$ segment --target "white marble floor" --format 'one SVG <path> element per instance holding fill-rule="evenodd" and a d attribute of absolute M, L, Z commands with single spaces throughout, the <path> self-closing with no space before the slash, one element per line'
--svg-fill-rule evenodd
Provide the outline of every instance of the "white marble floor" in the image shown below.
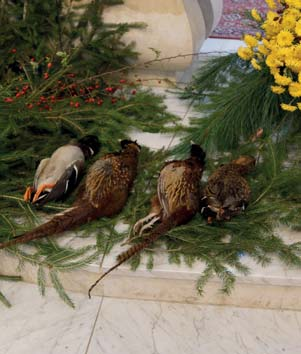
<path fill-rule="evenodd" d="M 41 297 L 35 285 L 18 283 L 3 283 L 0 288 L 9 298 L 13 305 L 11 309 L 1 308 L 0 333 L 0 354 L 142 354 L 208 354 L 229 354 L 296 354 L 301 352 L 300 336 L 301 332 L 301 312 L 237 308 L 233 307 L 207 306 L 160 302 L 104 298 L 95 297 L 90 300 L 85 295 L 71 294 L 76 306 L 74 310 L 62 303 L 53 289 L 48 289 L 45 299 Z"/>

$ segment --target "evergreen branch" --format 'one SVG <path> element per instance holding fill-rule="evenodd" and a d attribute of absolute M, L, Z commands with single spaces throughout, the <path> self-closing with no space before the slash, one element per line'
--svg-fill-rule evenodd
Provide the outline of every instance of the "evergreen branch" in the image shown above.
<path fill-rule="evenodd" d="M 0 280 L 9 281 L 13 281 L 15 282 L 22 281 L 22 277 L 21 276 L 17 276 L 3 275 L 0 274 Z"/>
<path fill-rule="evenodd" d="M 7 306 L 5 307 L 10 308 L 12 305 L 11 304 L 0 290 L 0 302 L 2 302 L 4 306 Z"/>
<path fill-rule="evenodd" d="M 68 305 L 73 308 L 75 308 L 75 305 L 65 291 L 58 277 L 57 271 L 54 269 L 50 269 L 49 274 L 50 274 L 50 278 L 53 286 L 57 292 L 60 298 Z"/>
<path fill-rule="evenodd" d="M 45 296 L 46 286 L 46 277 L 44 267 L 40 265 L 38 268 L 37 277 L 37 284 L 41 295 L 44 296 Z"/>
<path fill-rule="evenodd" d="M 86 133 L 82 127 L 74 122 L 75 121 L 72 121 L 62 116 L 53 117 L 52 115 L 52 117 L 48 117 L 49 120 L 60 120 L 67 123 L 67 125 L 69 125 L 75 128 L 80 134 L 84 135 Z"/>

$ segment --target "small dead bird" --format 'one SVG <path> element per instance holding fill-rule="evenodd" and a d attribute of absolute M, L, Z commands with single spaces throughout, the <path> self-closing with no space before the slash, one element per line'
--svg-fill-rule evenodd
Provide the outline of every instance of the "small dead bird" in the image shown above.
<path fill-rule="evenodd" d="M 27 242 L 47 236 L 55 235 L 74 228 L 101 217 L 112 217 L 120 212 L 125 204 L 137 173 L 138 155 L 139 157 L 140 147 L 136 142 L 128 140 L 121 140 L 121 152 L 111 153 L 99 158 L 89 169 L 85 182 L 80 191 L 72 207 L 59 214 L 57 214 L 49 221 L 29 231 L 6 242 L 0 243 L 0 249 L 17 244 Z"/>
<path fill-rule="evenodd" d="M 186 223 L 192 219 L 199 209 L 200 181 L 202 176 L 205 163 L 205 153 L 199 145 L 193 144 L 191 146 L 190 157 L 184 160 L 178 160 L 167 162 L 161 170 L 160 173 L 157 186 L 157 195 L 153 197 L 150 212 L 146 217 L 138 221 L 134 226 L 134 230 L 141 233 L 148 228 L 151 228 L 154 223 L 160 221 L 160 222 L 141 243 L 134 245 L 117 257 L 117 263 L 100 277 L 89 289 L 89 298 L 93 288 L 110 272 L 139 252 L 150 245 L 160 237 L 173 228 Z"/>
<path fill-rule="evenodd" d="M 255 165 L 255 158 L 251 156 L 240 156 L 239 158 L 219 167 L 209 178 L 202 195 L 200 203 L 200 210 L 203 215 L 208 221 L 208 223 L 212 223 L 213 219 L 220 221 L 225 220 L 229 220 L 234 216 L 240 214 L 247 206 L 250 199 L 251 191 L 248 182 L 243 176 L 252 170 Z"/>
<path fill-rule="evenodd" d="M 40 207 L 51 201 L 64 199 L 77 185 L 83 172 L 85 162 L 99 151 L 101 145 L 97 137 L 93 135 L 87 135 L 77 141 L 75 141 L 60 147 L 54 151 L 50 158 L 46 158 L 40 161 L 34 177 L 33 185 L 27 188 L 24 195 L 24 200 L 36 204 Z"/>

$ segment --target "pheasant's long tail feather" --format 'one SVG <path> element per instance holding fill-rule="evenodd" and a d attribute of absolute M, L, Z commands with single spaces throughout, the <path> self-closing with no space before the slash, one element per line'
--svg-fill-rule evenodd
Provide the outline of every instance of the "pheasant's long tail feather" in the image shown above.
<path fill-rule="evenodd" d="M 91 206 L 83 205 L 70 208 L 66 210 L 62 213 L 56 215 L 49 221 L 37 227 L 32 230 L 21 235 L 11 240 L 6 242 L 0 243 L 0 249 L 2 249 L 20 243 L 24 243 L 47 236 L 58 234 L 65 231 L 70 230 L 87 222 L 93 219 L 93 210 L 91 210 Z"/>
<path fill-rule="evenodd" d="M 153 229 L 149 236 L 142 242 L 138 244 L 132 246 L 126 251 L 118 255 L 116 264 L 98 278 L 96 282 L 90 287 L 88 293 L 90 299 L 91 297 L 91 292 L 96 285 L 107 275 L 122 264 L 141 251 L 149 246 L 154 242 L 161 236 L 163 235 L 174 227 L 182 223 L 178 219 L 174 213 Z"/>

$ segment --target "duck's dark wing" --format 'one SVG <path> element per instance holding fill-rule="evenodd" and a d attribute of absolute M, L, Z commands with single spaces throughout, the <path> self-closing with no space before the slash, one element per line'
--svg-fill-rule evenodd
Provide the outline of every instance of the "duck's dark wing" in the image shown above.
<path fill-rule="evenodd" d="M 36 202 L 37 206 L 42 206 L 51 201 L 62 200 L 74 190 L 80 180 L 84 166 L 84 161 L 80 160 L 76 160 L 68 167 L 60 178 L 50 192 L 42 195 Z"/>

